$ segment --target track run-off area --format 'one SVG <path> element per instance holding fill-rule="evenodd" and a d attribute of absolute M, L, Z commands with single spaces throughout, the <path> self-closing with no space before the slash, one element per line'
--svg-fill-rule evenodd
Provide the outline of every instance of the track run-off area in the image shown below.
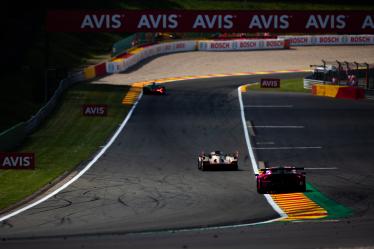
<path fill-rule="evenodd" d="M 168 96 L 142 96 L 127 124 L 114 142 L 90 169 L 75 182 L 50 199 L 2 223 L 0 230 L 0 248 L 11 248 L 72 248 L 249 248 L 358 248 L 374 246 L 374 211 L 371 207 L 374 199 L 373 162 L 371 151 L 374 145 L 374 102 L 369 100 L 354 101 L 325 98 L 302 93 L 278 93 L 241 91 L 240 86 L 260 81 L 262 74 L 203 78 L 166 82 Z M 286 165 L 304 167 L 307 173 L 308 190 L 305 194 L 264 196 L 256 192 L 254 165 L 263 160 L 269 166 Z M 239 171 L 222 171 L 202 172 L 197 169 L 197 155 L 202 151 L 218 150 L 230 152 L 239 151 Z M 306 72 L 274 73 L 265 76 L 284 79 L 302 77 Z M 140 84 L 133 87 L 132 95 L 124 96 L 123 104 L 133 104 L 138 98 Z"/>

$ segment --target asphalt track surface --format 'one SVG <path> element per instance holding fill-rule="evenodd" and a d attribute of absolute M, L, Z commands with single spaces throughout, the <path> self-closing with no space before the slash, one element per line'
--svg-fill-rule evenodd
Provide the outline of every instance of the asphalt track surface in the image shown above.
<path fill-rule="evenodd" d="M 128 124 L 112 146 L 94 166 L 76 182 L 53 198 L 11 219 L 0 226 L 1 248 L 70 248 L 275 248 L 347 248 L 374 246 L 374 212 L 372 208 L 374 198 L 373 159 L 371 153 L 374 143 L 374 102 L 330 99 L 303 94 L 243 93 L 244 106 L 281 105 L 293 106 L 288 108 L 245 107 L 246 120 L 251 120 L 255 127 L 254 147 L 257 158 L 271 165 L 285 164 L 298 165 L 310 168 L 338 168 L 327 170 L 311 170 L 307 172 L 308 181 L 329 197 L 353 209 L 353 216 L 346 219 L 302 222 L 281 222 L 251 226 L 237 226 L 241 224 L 267 220 L 278 217 L 262 195 L 257 194 L 252 169 L 246 147 L 240 115 L 237 88 L 240 84 L 258 81 L 258 76 L 245 76 L 175 82 L 167 84 L 169 96 L 143 96 Z M 225 171 L 203 172 L 197 170 L 197 154 L 203 150 L 207 152 L 216 149 L 224 151 L 240 151 L 239 171 Z M 304 128 L 257 128 L 255 126 L 299 126 Z M 167 229 L 193 228 L 185 231 L 171 232 Z M 206 228 L 219 225 L 234 225 L 219 229 Z M 319 149 L 296 149 L 296 147 L 322 147 Z M 286 78 L 291 76 L 284 74 L 270 76 Z M 272 146 L 275 149 L 259 149 Z M 292 77 L 301 76 L 294 73 Z M 294 149 L 278 149 L 286 147 Z"/>

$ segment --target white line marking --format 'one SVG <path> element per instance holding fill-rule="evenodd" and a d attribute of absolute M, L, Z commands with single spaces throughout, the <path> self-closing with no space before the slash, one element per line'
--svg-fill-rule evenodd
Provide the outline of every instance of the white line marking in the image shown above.
<path fill-rule="evenodd" d="M 253 126 L 251 121 L 247 121 L 247 126 L 249 129 L 250 136 L 255 137 L 256 135 L 255 134 L 255 130 L 254 132 Z"/>
<path fill-rule="evenodd" d="M 273 145 L 276 143 L 272 142 L 256 142 L 257 145 Z"/>
<path fill-rule="evenodd" d="M 253 170 L 255 174 L 258 174 L 258 171 L 257 162 L 254 155 L 250 141 L 245 117 L 244 112 L 242 97 L 242 95 L 239 86 L 238 90 L 239 104 L 240 106 L 241 116 L 243 127 L 245 138 L 248 150 L 250 157 Z"/>
<path fill-rule="evenodd" d="M 365 97 L 369 100 L 374 100 L 374 96 L 367 96 Z"/>
<path fill-rule="evenodd" d="M 309 168 L 303 168 L 306 170 L 336 170 L 339 168 L 335 167 L 330 167 L 322 168 L 324 167 L 317 168 L 313 168 L 307 167 Z"/>
<path fill-rule="evenodd" d="M 242 121 L 243 128 L 248 151 L 250 156 L 252 167 L 255 174 L 258 174 L 258 167 L 257 162 L 255 158 L 251 143 L 249 137 L 244 111 L 242 96 L 242 94 L 239 86 L 238 89 L 238 94 L 240 109 Z M 264 194 L 265 197 L 267 201 L 272 207 L 280 216 L 280 218 L 278 219 L 272 220 L 268 222 L 270 222 L 284 218 L 287 218 L 288 216 L 274 201 L 269 194 Z"/>
<path fill-rule="evenodd" d="M 322 149 L 322 146 L 316 146 L 312 147 L 255 147 L 252 149 L 259 150 L 284 150 L 301 149 Z"/>
<path fill-rule="evenodd" d="M 132 115 L 132 114 L 136 107 L 143 94 L 141 93 L 140 93 L 137 100 L 136 101 L 120 126 L 115 133 L 108 142 L 92 160 L 86 165 L 84 169 L 63 185 L 49 194 L 40 199 L 21 208 L 12 212 L 1 217 L 0 218 L 0 222 L 6 220 L 27 210 L 47 200 L 57 194 L 64 189 L 70 185 L 78 179 L 92 167 L 96 162 L 106 151 L 113 143 L 118 136 L 126 125 Z"/>
<path fill-rule="evenodd" d="M 293 108 L 293 105 L 246 105 L 243 107 L 248 108 Z"/>
<path fill-rule="evenodd" d="M 247 223 L 235 225 L 225 225 L 221 226 L 203 227 L 199 228 L 175 229 L 162 231 L 150 232 L 138 232 L 128 233 L 131 234 L 154 234 L 171 233 L 182 232 L 201 231 L 205 231 L 223 229 L 228 229 L 246 227 L 255 226 L 259 225 L 266 224 L 282 220 L 283 218 L 284 217 L 281 217 L 277 218 L 265 221 L 252 223 Z"/>
<path fill-rule="evenodd" d="M 286 128 L 297 129 L 306 128 L 303 126 L 266 126 L 256 125 L 254 126 L 249 126 L 247 127 L 256 128 Z"/>

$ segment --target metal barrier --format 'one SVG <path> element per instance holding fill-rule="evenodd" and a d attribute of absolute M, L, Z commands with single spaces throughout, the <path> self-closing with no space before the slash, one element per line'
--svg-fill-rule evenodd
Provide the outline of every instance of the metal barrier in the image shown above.
<path fill-rule="evenodd" d="M 0 134 L 0 151 L 9 151 L 15 148 L 21 144 L 27 136 L 34 132 L 51 113 L 57 105 L 59 100 L 67 88 L 68 88 L 78 82 L 84 81 L 84 77 L 83 72 L 77 72 L 72 74 L 71 74 L 65 79 L 60 81 L 59 85 L 53 95 L 47 103 L 33 116 L 26 122 L 22 122 L 14 126 Z"/>
<path fill-rule="evenodd" d="M 20 124 L 15 125 L 9 129 L 0 134 L 0 151 L 8 151 L 21 145 L 25 137 L 27 136 L 25 126 L 26 128 L 26 123 L 24 122 L 18 123 Z"/>

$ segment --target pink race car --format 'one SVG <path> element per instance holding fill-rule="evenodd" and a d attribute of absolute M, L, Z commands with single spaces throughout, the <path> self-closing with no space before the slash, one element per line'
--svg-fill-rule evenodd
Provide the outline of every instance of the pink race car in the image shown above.
<path fill-rule="evenodd" d="M 257 190 L 259 194 L 271 193 L 294 192 L 306 192 L 306 185 L 304 168 L 290 167 L 270 167 L 268 168 L 259 169 L 259 174 L 256 174 Z"/>

